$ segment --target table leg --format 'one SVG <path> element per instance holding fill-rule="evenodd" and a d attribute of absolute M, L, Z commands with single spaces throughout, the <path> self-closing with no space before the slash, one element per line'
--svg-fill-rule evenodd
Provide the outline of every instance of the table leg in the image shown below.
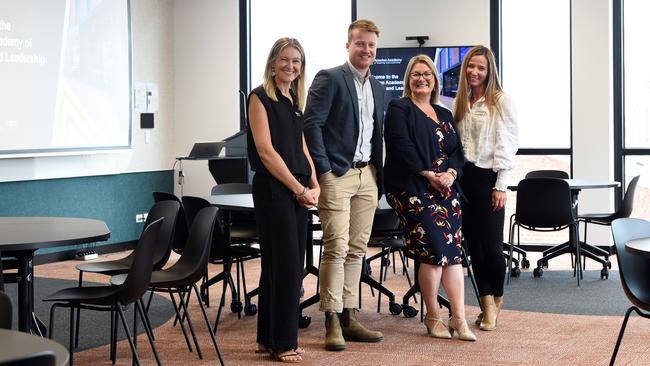
<path fill-rule="evenodd" d="M 18 263 L 18 274 L 19 278 L 18 285 L 18 327 L 20 331 L 29 332 L 32 328 L 32 322 L 31 315 L 33 312 L 33 252 L 31 253 L 22 253 L 17 255 Z"/>

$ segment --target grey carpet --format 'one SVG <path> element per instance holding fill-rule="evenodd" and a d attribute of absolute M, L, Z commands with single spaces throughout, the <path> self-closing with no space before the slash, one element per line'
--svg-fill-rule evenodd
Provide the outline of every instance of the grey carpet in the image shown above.
<path fill-rule="evenodd" d="M 572 271 L 556 271 L 545 269 L 542 278 L 534 278 L 531 270 L 522 271 L 520 278 L 511 278 L 510 285 L 505 285 L 504 304 L 504 309 L 534 312 L 586 315 L 599 315 L 622 316 L 631 305 L 622 288 L 618 271 L 609 270 L 609 279 L 600 280 L 600 270 L 591 270 L 585 271 L 579 287 Z M 466 276 L 465 287 L 466 304 L 478 306 L 475 293 L 469 280 Z"/>
<path fill-rule="evenodd" d="M 102 312 L 87 310 L 81 310 L 81 316 L 79 350 L 97 347 L 109 343 L 110 338 L 110 312 Z M 34 286 L 35 292 L 35 312 L 39 319 L 49 326 L 51 302 L 42 302 L 42 298 L 64 288 L 77 286 L 77 281 L 45 278 L 36 277 Z M 173 306 L 168 295 L 164 294 L 166 297 L 156 294 L 153 299 L 149 311 L 149 318 L 155 334 L 155 327 L 159 326 L 169 320 L 174 314 Z M 54 333 L 54 339 L 67 347 L 69 343 L 69 308 L 59 308 L 55 310 Z M 16 307 L 17 299 L 17 290 L 15 284 L 5 284 L 5 290 L 12 299 L 14 306 L 14 322 L 13 329 L 17 329 L 17 311 Z M 133 328 L 133 306 L 129 306 L 125 313 L 130 332 Z M 121 323 L 118 319 L 118 339 L 126 339 Z M 140 320 L 137 334 L 143 334 L 144 330 Z M 100 283 L 84 282 L 84 286 L 104 285 Z M 148 292 L 144 300 L 148 300 Z"/>

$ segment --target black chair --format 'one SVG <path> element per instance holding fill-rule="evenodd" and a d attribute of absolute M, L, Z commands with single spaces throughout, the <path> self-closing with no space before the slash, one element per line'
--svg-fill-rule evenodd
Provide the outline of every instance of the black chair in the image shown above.
<path fill-rule="evenodd" d="M 650 222 L 641 219 L 629 218 L 621 218 L 613 221 L 611 227 L 615 245 L 620 277 L 625 294 L 633 305 L 626 312 L 609 365 L 614 365 L 614 364 L 625 330 L 631 312 L 635 311 L 639 316 L 650 319 L 650 275 L 650 258 L 631 253 L 625 248 L 625 244 L 631 240 L 650 237 Z"/>
<path fill-rule="evenodd" d="M 406 259 L 403 250 L 405 246 L 403 238 L 403 230 L 400 225 L 399 218 L 392 210 L 379 210 L 375 214 L 371 231 L 371 237 L 368 246 L 381 248 L 379 252 L 369 257 L 365 260 L 364 271 L 362 277 L 365 275 L 370 276 L 372 273 L 370 264 L 373 260 L 380 259 L 379 282 L 377 308 L 377 312 L 381 312 L 381 298 L 383 286 L 383 281 L 385 281 L 390 263 L 390 254 L 393 253 L 393 271 L 395 274 L 395 253 L 397 252 L 402 264 L 402 274 L 405 274 L 410 288 L 413 285 L 408 272 Z M 393 293 L 387 290 L 390 293 L 389 298 L 389 309 L 393 315 L 401 314 L 401 305 L 395 302 L 395 297 Z M 374 287 L 370 284 L 371 291 L 374 293 Z M 359 300 L 361 303 L 361 294 L 359 294 Z"/>
<path fill-rule="evenodd" d="M 635 192 L 640 176 L 636 175 L 630 182 L 628 186 L 623 199 L 618 210 L 613 213 L 595 213 L 579 215 L 578 218 L 579 222 L 584 222 L 584 226 L 583 255 L 583 269 L 586 261 L 584 255 L 586 251 L 588 251 L 595 255 L 604 257 L 604 261 L 598 261 L 605 266 L 601 271 L 601 277 L 608 278 L 608 268 L 611 268 L 611 264 L 609 261 L 609 257 L 611 254 L 611 249 L 607 251 L 593 245 L 587 244 L 587 227 L 589 223 L 606 226 L 610 226 L 613 221 L 620 218 L 628 218 L 632 213 L 634 205 L 634 200 Z"/>
<path fill-rule="evenodd" d="M 52 338 L 54 330 L 54 312 L 57 307 L 70 307 L 70 336 L 69 340 L 70 365 L 73 365 L 74 348 L 73 343 L 75 331 L 75 310 L 80 308 L 99 311 L 117 311 L 127 336 L 136 365 L 140 364 L 139 357 L 122 309 L 133 302 L 135 307 L 134 316 L 134 337 L 136 332 L 137 316 L 145 318 L 144 310 L 139 301 L 146 291 L 150 282 L 153 265 L 153 254 L 164 219 L 160 218 L 148 225 L 144 230 L 134 251 L 133 260 L 125 281 L 121 286 L 111 286 L 75 287 L 63 289 L 47 297 L 42 301 L 51 301 L 56 302 L 51 306 L 50 315 L 49 337 Z M 147 321 L 143 321 L 144 326 L 157 363 L 161 365 L 156 349 L 151 330 Z"/>
<path fill-rule="evenodd" d="M 154 204 L 149 211 L 145 224 L 145 228 L 151 223 L 161 218 L 165 218 L 162 224 L 154 250 L 153 261 L 153 270 L 160 270 L 168 261 L 171 251 L 174 235 L 174 231 L 180 206 L 179 202 L 169 201 L 163 201 Z M 79 277 L 78 282 L 80 288 L 83 284 L 83 273 L 88 272 L 101 274 L 109 276 L 128 272 L 136 255 L 134 250 L 128 256 L 116 260 L 100 262 L 84 263 L 77 265 L 76 268 L 79 272 Z M 76 330 L 77 338 L 74 345 L 78 347 L 78 338 L 80 321 L 77 321 L 77 326 Z M 77 319 L 80 319 L 80 308 L 77 308 Z M 150 297 L 149 302 L 151 301 L 152 297 Z"/>
<path fill-rule="evenodd" d="M 187 320 L 199 358 L 203 359 L 202 355 L 187 308 L 189 300 L 189 294 L 186 300 L 183 300 L 185 293 L 191 294 L 192 288 L 196 296 L 215 349 L 221 364 L 224 364 L 216 339 L 203 305 L 200 299 L 200 295 L 196 284 L 203 276 L 207 268 L 211 248 L 212 238 L 217 216 L 217 207 L 206 207 L 199 212 L 193 220 L 185 250 L 177 262 L 171 268 L 152 272 L 149 290 L 169 293 L 175 309 L 177 319 L 181 326 L 188 348 L 192 350 L 183 323 L 186 318 Z M 111 284 L 118 286 L 123 284 L 127 275 L 121 274 L 111 278 Z M 177 307 L 174 293 L 179 295 L 180 303 Z M 178 308 L 183 308 L 184 315 L 182 318 Z"/>
<path fill-rule="evenodd" d="M 7 294 L 0 290 L 0 329 L 12 329 L 12 304 L 11 300 Z"/>
<path fill-rule="evenodd" d="M 223 265 L 223 270 L 215 276 L 207 280 L 201 286 L 201 299 L 209 305 L 209 295 L 208 291 L 209 287 L 223 280 L 224 282 L 224 288 L 223 292 L 225 295 L 226 286 L 230 286 L 232 295 L 231 311 L 240 315 L 243 308 L 246 315 L 254 315 L 257 310 L 255 305 L 250 302 L 252 294 L 246 292 L 246 282 L 242 280 L 246 304 L 244 308 L 239 298 L 240 290 L 239 273 L 236 286 L 231 274 L 231 268 L 232 264 L 242 262 L 259 257 L 259 249 L 246 245 L 233 245 L 230 240 L 226 227 L 222 226 L 221 222 L 217 220 L 212 240 L 209 262 L 213 264 Z M 188 220 L 193 220 L 193 218 L 201 209 L 212 206 L 208 201 L 200 197 L 184 196 L 182 199 Z M 225 300 L 223 295 L 220 302 L 220 310 L 223 305 Z M 244 273 L 242 267 L 242 277 L 245 277 Z M 218 323 L 218 318 L 215 324 L 215 329 Z"/>
<path fill-rule="evenodd" d="M 509 270 L 512 277 L 519 277 L 521 271 L 519 265 L 521 262 L 521 268 L 526 269 L 530 267 L 530 263 L 527 257 L 527 252 L 518 246 L 512 248 L 513 252 L 517 253 L 517 258 L 509 258 L 509 253 L 513 234 L 514 236 L 513 223 L 515 214 L 510 216 L 509 229 L 508 243 L 503 243 L 503 248 L 506 253 L 506 259 L 510 259 L 515 266 Z M 525 176 L 525 178 L 545 178 L 568 179 L 569 175 L 567 172 L 559 170 L 535 170 L 533 171 L 529 171 Z"/>
<path fill-rule="evenodd" d="M 517 226 L 517 245 L 520 245 L 520 231 L 522 227 L 527 230 L 544 232 L 564 230 L 569 227 L 570 233 L 570 249 L 575 251 L 576 259 L 575 274 L 579 286 L 582 273 L 580 262 L 580 246 L 578 240 L 578 223 L 574 216 L 571 193 L 568 183 L 564 180 L 552 178 L 527 178 L 519 182 L 517 189 L 517 196 L 516 211 L 513 222 L 512 233 Z M 538 260 L 537 265 L 533 272 L 534 277 L 541 277 L 543 273 L 542 265 L 550 259 L 560 255 L 563 251 L 557 251 L 545 256 Z M 513 254 L 514 242 L 511 243 L 507 268 L 510 268 Z M 510 278 L 510 270 L 508 276 L 508 283 Z"/>
<path fill-rule="evenodd" d="M 6 361 L 0 362 L 0 366 L 56 366 L 56 357 L 53 351 L 48 350 L 46 351 L 42 351 L 32 354 L 18 358 L 12 359 Z"/>
<path fill-rule="evenodd" d="M 153 195 L 154 202 L 169 201 L 174 201 L 178 202 L 180 206 L 175 228 L 174 233 L 173 245 L 172 250 L 177 253 L 182 254 L 183 249 L 188 237 L 188 231 L 189 225 L 180 198 L 172 193 L 155 191 L 154 190 Z"/>

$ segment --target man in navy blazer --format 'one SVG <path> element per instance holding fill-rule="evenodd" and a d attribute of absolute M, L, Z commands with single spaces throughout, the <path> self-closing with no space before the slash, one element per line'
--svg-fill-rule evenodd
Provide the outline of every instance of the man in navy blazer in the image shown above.
<path fill-rule="evenodd" d="M 346 63 L 335 68 L 319 71 L 310 87 L 304 117 L 304 135 L 318 175 L 321 192 L 318 205 L 318 210 L 323 232 L 323 254 L 320 267 L 320 310 L 326 312 L 326 334 L 325 345 L 327 350 L 344 350 L 346 341 L 377 342 L 384 338 L 381 332 L 368 330 L 356 318 L 355 312 L 358 302 L 358 290 L 363 258 L 366 252 L 378 199 L 381 195 L 382 149 L 382 132 L 385 88 L 370 74 L 369 67 L 374 62 L 379 30 L 373 22 L 368 20 L 357 20 L 349 26 L 347 47 L 349 58 Z"/>

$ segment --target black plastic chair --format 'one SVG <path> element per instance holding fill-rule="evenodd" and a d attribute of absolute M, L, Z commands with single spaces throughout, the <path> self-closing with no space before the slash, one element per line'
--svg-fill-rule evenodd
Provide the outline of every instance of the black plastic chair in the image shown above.
<path fill-rule="evenodd" d="M 75 287 L 63 289 L 47 297 L 42 301 L 51 301 L 56 302 L 51 306 L 50 315 L 49 335 L 51 339 L 54 331 L 53 326 L 54 312 L 57 307 L 70 307 L 70 341 L 69 345 L 70 359 L 69 365 L 73 365 L 75 322 L 74 310 L 80 308 L 99 311 L 117 311 L 127 336 L 136 365 L 141 364 L 122 309 L 127 305 L 133 303 L 135 307 L 134 316 L 134 334 L 135 336 L 138 312 L 140 317 L 145 318 L 144 310 L 139 301 L 146 291 L 150 282 L 153 265 L 153 254 L 164 219 L 161 218 L 153 222 L 145 228 L 134 251 L 133 261 L 123 284 L 119 286 L 109 286 Z M 147 321 L 143 321 L 144 326 L 157 363 L 161 365 L 156 349 L 152 333 Z"/>
<path fill-rule="evenodd" d="M 527 257 L 527 252 L 518 246 L 512 248 L 513 252 L 517 254 L 517 258 L 508 258 L 513 234 L 514 236 L 513 223 L 515 214 L 510 216 L 509 229 L 509 233 L 508 242 L 503 244 L 503 248 L 506 253 L 506 259 L 510 259 L 515 266 L 509 270 L 512 277 L 519 277 L 521 271 L 519 265 L 521 262 L 521 268 L 526 269 L 530 267 L 530 263 Z M 559 170 L 535 170 L 533 171 L 529 171 L 525 176 L 525 178 L 545 178 L 568 179 L 569 175 L 567 172 Z"/>
<path fill-rule="evenodd" d="M 12 329 L 12 309 L 13 309 L 11 300 L 7 294 L 0 290 L 0 329 Z"/>
<path fill-rule="evenodd" d="M 46 350 L 18 358 L 8 360 L 0 362 L 0 366 L 56 366 L 56 357 L 54 352 L 50 350 Z"/>
<path fill-rule="evenodd" d="M 603 270 L 605 277 L 608 277 L 607 268 L 611 268 L 611 265 L 608 260 L 611 253 L 611 249 L 607 251 L 593 245 L 589 245 L 587 242 L 587 227 L 589 223 L 606 226 L 610 226 L 614 220 L 621 218 L 628 218 L 632 213 L 634 205 L 634 200 L 635 192 L 640 176 L 636 175 L 629 183 L 623 199 L 618 210 L 612 213 L 595 213 L 579 215 L 578 218 L 579 222 L 584 222 L 584 246 L 594 254 L 604 257 L 605 266 Z M 583 268 L 585 268 L 585 258 L 583 254 Z"/>
<path fill-rule="evenodd" d="M 615 361 L 625 330 L 631 312 L 635 311 L 639 316 L 650 319 L 650 275 L 650 258 L 631 253 L 625 248 L 625 244 L 631 240 L 650 237 L 650 222 L 641 219 L 629 218 L 622 218 L 612 221 L 611 228 L 615 244 L 620 278 L 625 294 L 633 305 L 626 312 L 609 365 L 614 365 Z"/>
<path fill-rule="evenodd" d="M 564 180 L 552 178 L 527 178 L 519 182 L 517 190 L 517 196 L 516 211 L 513 222 L 512 234 L 517 226 L 517 246 L 520 246 L 520 231 L 522 227 L 527 230 L 545 232 L 562 230 L 567 228 L 571 229 L 570 238 L 570 246 L 578 257 L 575 258 L 576 264 L 574 274 L 577 278 L 579 286 L 582 273 L 580 262 L 580 246 L 578 240 L 578 223 L 574 216 L 571 193 L 568 183 Z M 563 252 L 554 252 L 539 259 L 533 273 L 534 277 L 541 277 L 543 273 L 542 265 Z M 507 269 L 511 267 L 514 244 L 511 240 Z M 508 271 L 508 283 L 510 279 L 510 271 Z"/>
<path fill-rule="evenodd" d="M 179 197 L 178 197 L 172 193 L 156 191 L 154 191 L 153 196 L 154 202 L 170 201 L 174 201 L 178 202 L 180 206 L 175 228 L 174 233 L 173 245 L 172 250 L 177 253 L 182 254 L 182 252 L 188 237 L 188 230 L 189 226 L 184 210 L 182 203 Z"/>
<path fill-rule="evenodd" d="M 206 207 L 199 212 L 193 220 L 188 239 L 184 252 L 176 263 L 170 268 L 153 272 L 151 277 L 150 286 L 150 291 L 169 293 L 175 308 L 177 319 L 180 323 L 188 348 L 192 351 L 183 323 L 186 318 L 187 320 L 199 358 L 203 359 L 202 355 L 187 308 L 189 300 L 189 294 L 186 300 L 183 300 L 185 293 L 191 294 L 192 289 L 199 300 L 198 302 L 211 337 L 214 347 L 221 364 L 224 364 L 216 339 L 203 305 L 200 299 L 200 295 L 196 284 L 203 276 L 207 268 L 211 248 L 212 238 L 217 216 L 217 207 Z M 127 275 L 121 274 L 111 278 L 110 283 L 119 287 L 125 280 Z M 180 306 L 176 306 L 175 293 L 179 295 Z M 178 307 L 183 308 L 184 314 L 182 318 Z"/>
<path fill-rule="evenodd" d="M 145 228 L 151 223 L 161 218 L 165 218 L 162 224 L 154 251 L 153 260 L 153 270 L 160 270 L 167 262 L 170 256 L 173 240 L 175 227 L 180 206 L 179 202 L 169 201 L 162 201 L 154 204 L 149 211 L 145 224 Z M 80 288 L 83 284 L 83 273 L 88 272 L 101 274 L 109 276 L 128 272 L 135 257 L 135 251 L 132 251 L 128 256 L 116 260 L 100 262 L 84 263 L 77 265 L 76 268 L 79 272 L 79 277 L 78 282 Z M 77 321 L 77 328 L 76 330 L 77 338 L 74 345 L 78 347 L 78 338 L 80 321 Z M 80 319 L 80 307 L 77 310 L 77 319 Z M 152 297 L 150 297 L 149 302 L 151 301 Z"/>
<path fill-rule="evenodd" d="M 236 266 L 236 292 L 233 287 L 233 300 L 231 304 L 231 311 L 235 313 L 240 317 L 242 309 L 246 315 L 255 315 L 257 311 L 256 305 L 251 302 L 252 297 L 258 294 L 259 288 L 247 292 L 244 261 L 260 257 L 260 249 L 250 245 L 258 242 L 256 224 L 253 212 L 236 212 L 225 210 L 219 210 L 218 219 L 227 245 L 227 253 L 212 253 L 210 262 L 214 264 L 221 264 L 223 256 L 229 257 Z M 228 183 L 213 187 L 212 195 L 225 194 L 251 194 L 252 188 L 250 184 L 236 183 Z M 192 216 L 190 209 L 195 212 L 210 204 L 206 199 L 186 196 L 183 201 L 186 207 L 188 219 Z M 209 280 L 201 286 L 202 297 L 209 307 L 209 287 L 220 281 L 221 277 L 209 279 Z M 243 284 L 244 304 L 240 300 L 239 294 Z"/>
<path fill-rule="evenodd" d="M 383 286 L 383 281 L 385 281 L 390 263 L 390 254 L 393 253 L 393 273 L 395 273 L 395 253 L 397 252 L 402 264 L 402 274 L 405 274 L 410 288 L 413 284 L 407 269 L 407 262 L 404 253 L 405 244 L 403 238 L 403 230 L 400 225 L 399 218 L 393 210 L 382 210 L 376 212 L 374 217 L 370 240 L 368 246 L 382 248 L 379 252 L 365 260 L 366 263 L 364 267 L 366 270 L 364 274 L 370 276 L 372 273 L 370 264 L 374 260 L 379 259 L 380 263 L 378 295 L 377 308 L 377 312 L 381 312 L 381 298 Z M 389 298 L 389 309 L 395 316 L 401 312 L 401 305 L 395 302 L 395 297 L 393 293 L 386 289 L 390 293 Z M 374 295 L 373 285 L 369 284 Z M 358 299 L 361 303 L 361 292 Z"/>

